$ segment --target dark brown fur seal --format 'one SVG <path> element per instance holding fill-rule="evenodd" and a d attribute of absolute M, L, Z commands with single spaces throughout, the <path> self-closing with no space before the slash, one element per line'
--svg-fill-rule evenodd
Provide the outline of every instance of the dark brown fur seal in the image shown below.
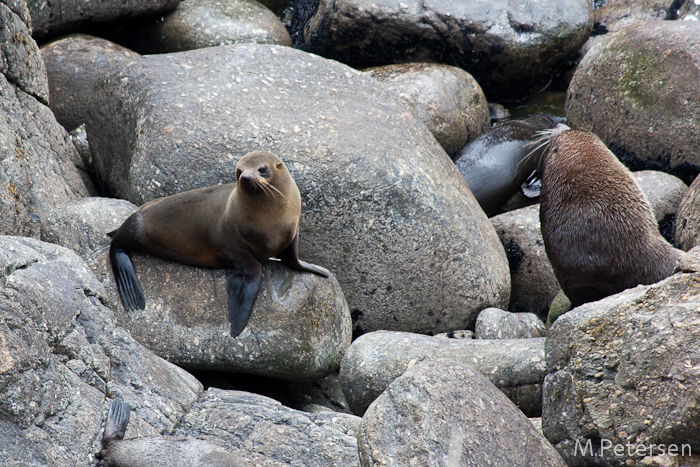
<path fill-rule="evenodd" d="M 249 463 L 232 453 L 210 443 L 198 439 L 178 437 L 156 436 L 123 440 L 130 417 L 130 408 L 128 404 L 114 400 L 110 407 L 102 439 L 102 450 L 96 456 L 99 460 L 97 467 L 204 467 L 251 467 Z"/>
<path fill-rule="evenodd" d="M 588 302 L 595 301 L 638 285 L 655 283 L 671 275 L 682 252 L 672 247 L 660 234 L 649 202 L 631 174 L 597 136 L 588 131 L 571 130 L 566 125 L 558 125 L 553 131 L 543 167 L 540 218 L 542 234 L 546 251 L 559 283 L 574 307 Z"/>
<path fill-rule="evenodd" d="M 298 238 L 301 209 L 301 198 L 297 187 L 283 162 L 276 156 L 268 152 L 259 151 L 247 154 L 236 164 L 236 183 L 192 190 L 154 200 L 143 205 L 120 226 L 113 235 L 110 251 L 110 258 L 117 285 L 124 307 L 128 310 L 145 308 L 145 299 L 127 252 L 132 251 L 151 254 L 169 260 L 193 266 L 226 269 L 229 298 L 229 316 L 232 337 L 238 336 L 246 325 L 258 291 L 262 273 L 261 264 L 271 257 L 276 257 L 293 269 L 312 272 L 328 278 L 327 273 L 315 266 L 298 259 Z"/>
<path fill-rule="evenodd" d="M 497 214 L 499 207 L 518 191 L 525 180 L 536 170 L 537 152 L 543 150 L 533 145 L 540 137 L 538 131 L 552 128 L 557 123 L 554 118 L 541 113 L 524 120 L 513 120 L 498 125 L 488 132 L 480 136 L 460 150 L 455 157 L 455 165 L 484 211 L 488 215 Z"/>

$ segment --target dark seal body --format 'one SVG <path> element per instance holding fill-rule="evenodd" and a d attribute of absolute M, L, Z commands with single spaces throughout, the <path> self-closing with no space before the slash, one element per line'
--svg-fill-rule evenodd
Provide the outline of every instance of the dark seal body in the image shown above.
<path fill-rule="evenodd" d="M 554 129 L 543 167 L 540 215 L 541 228 L 545 249 L 559 283 L 574 307 L 588 302 L 595 301 L 638 285 L 655 283 L 671 275 L 682 252 L 674 248 L 661 236 L 649 202 L 631 174 L 597 136 L 588 131 L 571 130 L 563 124 Z"/>
<path fill-rule="evenodd" d="M 238 335 L 244 328 L 257 295 L 262 273 L 261 264 L 271 257 L 276 257 L 292 268 L 327 276 L 327 272 L 298 259 L 298 236 L 301 211 L 301 199 L 297 186 L 282 161 L 273 154 L 261 151 L 249 153 L 241 159 L 236 166 L 236 183 L 192 190 L 148 202 L 126 220 L 113 235 L 110 251 L 110 259 L 122 302 L 127 310 L 145 308 L 145 300 L 127 251 L 145 253 L 192 266 L 226 269 L 229 298 L 229 315 L 232 337 Z"/>
<path fill-rule="evenodd" d="M 545 115 L 536 115 L 524 120 L 513 120 L 498 125 L 488 132 L 480 136 L 460 150 L 455 157 L 455 165 L 486 214 L 496 214 L 499 207 L 518 191 L 523 183 L 537 168 L 537 162 L 540 158 L 542 149 L 538 149 L 535 143 L 541 136 L 536 132 L 554 127 L 556 123 L 552 117 Z"/>

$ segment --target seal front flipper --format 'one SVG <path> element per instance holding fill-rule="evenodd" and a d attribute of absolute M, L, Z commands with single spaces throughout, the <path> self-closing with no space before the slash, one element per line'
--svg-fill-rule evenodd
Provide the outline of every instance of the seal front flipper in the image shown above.
<path fill-rule="evenodd" d="M 132 263 L 126 251 L 118 246 L 112 241 L 109 255 L 118 291 L 124 306 L 127 311 L 145 308 L 145 298 L 139 283 Z"/>
<path fill-rule="evenodd" d="M 231 326 L 230 332 L 232 337 L 237 337 L 244 329 L 249 319 L 260 285 L 262 274 L 261 266 L 257 263 L 257 269 L 251 268 L 245 271 L 234 266 L 226 269 L 227 282 L 229 319 Z"/>
<path fill-rule="evenodd" d="M 296 270 L 314 273 L 323 277 L 329 277 L 329 273 L 312 264 L 300 260 L 298 256 L 298 233 L 287 248 L 275 256 L 288 266 Z"/>

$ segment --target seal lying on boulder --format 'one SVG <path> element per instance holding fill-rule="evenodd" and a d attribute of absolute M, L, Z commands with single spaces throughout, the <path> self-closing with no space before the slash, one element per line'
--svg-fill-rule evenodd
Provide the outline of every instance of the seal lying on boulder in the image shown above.
<path fill-rule="evenodd" d="M 268 152 L 259 151 L 246 154 L 236 165 L 236 183 L 196 189 L 157 199 L 143 205 L 114 232 L 110 248 L 110 260 L 122 302 L 127 310 L 145 309 L 145 299 L 128 253 L 132 251 L 149 254 L 191 266 L 226 269 L 231 334 L 234 338 L 242 331 L 247 323 L 258 292 L 262 273 L 261 264 L 271 257 L 276 257 L 291 268 L 328 277 L 328 272 L 298 259 L 298 241 L 301 201 L 299 190 L 283 162 L 276 156 Z"/>

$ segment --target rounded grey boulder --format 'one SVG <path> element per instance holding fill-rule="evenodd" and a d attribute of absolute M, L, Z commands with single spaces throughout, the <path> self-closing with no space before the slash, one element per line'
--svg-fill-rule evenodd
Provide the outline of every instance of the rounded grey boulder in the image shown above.
<path fill-rule="evenodd" d="M 409 104 L 417 118 L 425 123 L 446 152 L 452 156 L 467 143 L 490 129 L 490 120 L 487 100 L 475 79 L 467 72 L 458 68 L 446 65 L 427 63 L 407 63 L 371 68 L 364 70 Z"/>
<path fill-rule="evenodd" d="M 511 466 L 565 467 L 561 457 L 518 408 L 487 379 L 469 366 L 448 359 L 439 359 L 419 363 L 395 380 L 370 407 L 363 418 L 358 431 L 358 448 L 361 466 L 468 466 L 472 467 Z"/>
<path fill-rule="evenodd" d="M 264 149 L 281 156 L 299 187 L 303 201 L 300 232 L 300 257 L 329 269 L 336 275 L 350 306 L 358 333 L 378 329 L 395 329 L 432 333 L 472 327 L 478 311 L 489 306 L 506 307 L 510 289 L 507 261 L 498 237 L 451 161 L 423 124 L 415 119 L 409 108 L 372 78 L 339 63 L 286 47 L 256 44 L 243 44 L 144 57 L 139 63 L 104 78 L 94 86 L 89 103 L 87 133 L 96 167 L 115 193 L 138 205 L 154 198 L 197 187 L 232 182 L 236 161 L 249 151 Z"/>
<path fill-rule="evenodd" d="M 690 97 L 700 95 L 700 23 L 689 21 L 654 21 L 629 26 L 606 36 L 586 54 L 577 69 L 567 92 L 566 107 L 567 124 L 573 128 L 592 130 L 630 169 L 652 168 L 676 175 L 686 183 L 690 183 L 700 171 L 700 100 Z"/>

